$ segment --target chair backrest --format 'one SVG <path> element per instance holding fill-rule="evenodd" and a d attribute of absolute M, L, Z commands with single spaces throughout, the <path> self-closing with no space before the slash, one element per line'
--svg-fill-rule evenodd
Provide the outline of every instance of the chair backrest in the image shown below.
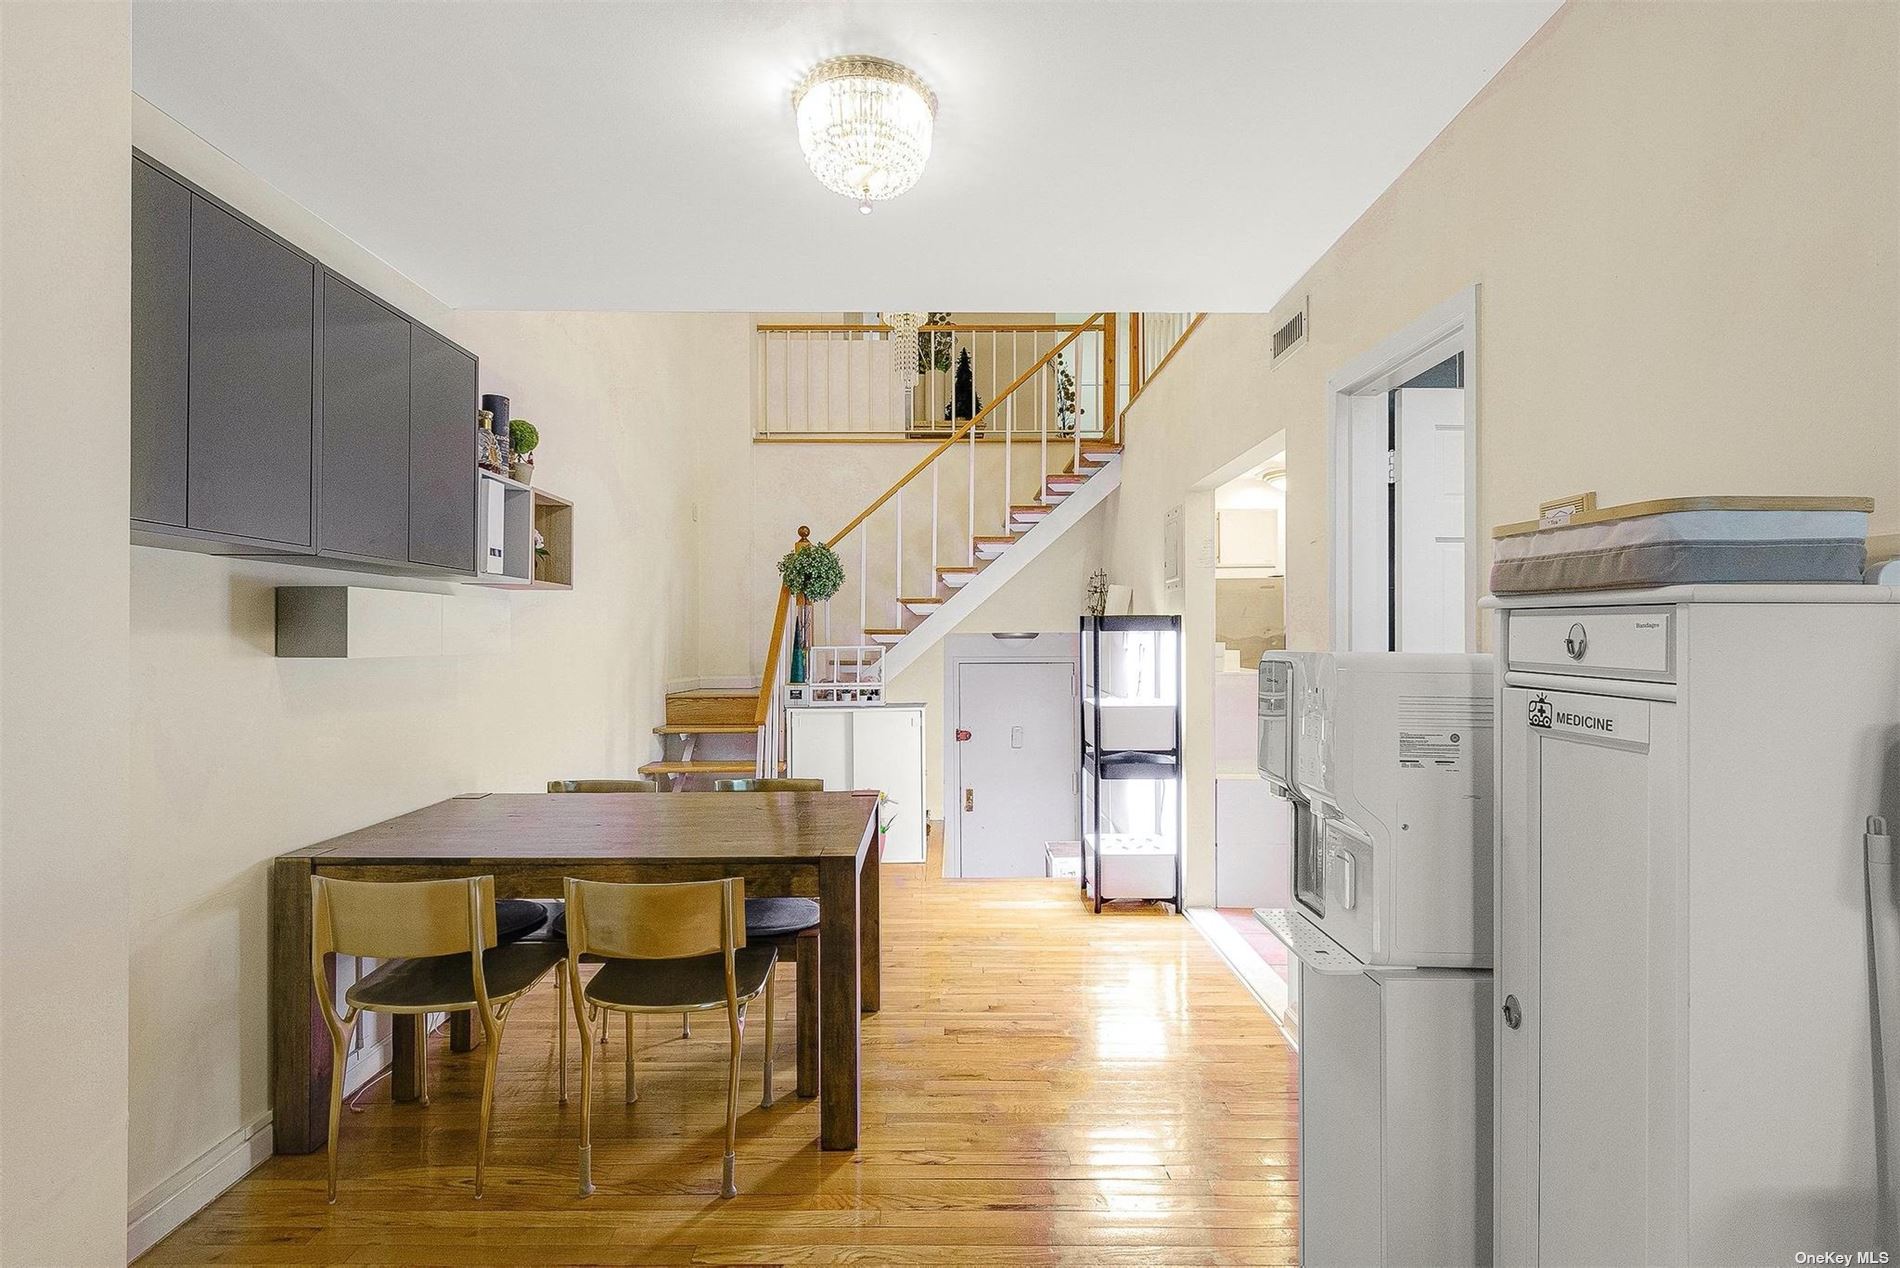
<path fill-rule="evenodd" d="M 587 881 L 570 877 L 565 880 L 568 946 L 571 959 L 587 954 L 626 959 L 674 959 L 733 951 L 745 945 L 744 888 L 743 878 L 660 884 L 630 884 Z"/>
<path fill-rule="evenodd" d="M 387 959 L 448 955 L 495 947 L 497 940 L 493 876 L 406 882 L 368 882 L 313 876 L 313 953 L 318 960 L 328 953 Z"/>
<path fill-rule="evenodd" d="M 715 779 L 714 791 L 727 792 L 823 792 L 825 788 L 823 779 L 774 777 L 770 778 Z"/>
<path fill-rule="evenodd" d="M 547 793 L 648 793 L 658 791 L 657 782 L 645 779 L 581 779 L 577 780 L 552 780 L 547 783 Z"/>

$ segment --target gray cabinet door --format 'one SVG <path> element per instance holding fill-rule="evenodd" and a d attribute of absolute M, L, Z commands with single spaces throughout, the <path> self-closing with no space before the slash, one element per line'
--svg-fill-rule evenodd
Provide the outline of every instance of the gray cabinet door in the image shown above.
<path fill-rule="evenodd" d="M 183 527 L 187 521 L 187 378 L 190 301 L 191 193 L 185 187 L 142 162 L 133 161 L 131 197 L 132 237 L 131 407 L 131 518 L 151 523 Z"/>
<path fill-rule="evenodd" d="M 445 567 L 473 573 L 475 566 L 477 364 L 474 358 L 424 328 L 412 325 L 409 454 L 409 560 L 414 563 Z"/>
<path fill-rule="evenodd" d="M 316 277 L 313 263 L 201 197 L 192 198 L 188 469 L 189 528 L 224 536 L 307 547 L 312 543 L 312 503 Z"/>
<path fill-rule="evenodd" d="M 323 277 L 321 448 L 317 546 L 323 552 L 402 563 L 408 561 L 409 533 L 410 391 L 410 321 L 328 271 Z"/>

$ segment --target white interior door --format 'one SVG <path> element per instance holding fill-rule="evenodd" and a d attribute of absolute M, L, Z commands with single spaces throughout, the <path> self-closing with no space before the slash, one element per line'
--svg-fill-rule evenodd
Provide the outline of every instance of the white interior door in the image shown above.
<path fill-rule="evenodd" d="M 1395 649 L 1407 652 L 1457 652 L 1466 650 L 1465 408 L 1463 388 L 1405 388 L 1394 392 L 1396 414 L 1394 576 L 1397 585 Z"/>
<path fill-rule="evenodd" d="M 1076 666 L 1066 662 L 964 663 L 958 670 L 956 727 L 969 737 L 956 742 L 959 873 L 967 877 L 1043 876 L 1045 842 L 1076 839 L 1076 779 L 1078 762 Z"/>

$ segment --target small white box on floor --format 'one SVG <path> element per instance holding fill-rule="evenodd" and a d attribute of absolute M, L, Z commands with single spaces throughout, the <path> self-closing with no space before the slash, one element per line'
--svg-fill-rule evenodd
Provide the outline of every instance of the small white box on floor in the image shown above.
<path fill-rule="evenodd" d="M 1074 841 L 1057 841 L 1045 843 L 1046 875 L 1051 878 L 1079 879 L 1081 872 L 1081 843 Z"/>

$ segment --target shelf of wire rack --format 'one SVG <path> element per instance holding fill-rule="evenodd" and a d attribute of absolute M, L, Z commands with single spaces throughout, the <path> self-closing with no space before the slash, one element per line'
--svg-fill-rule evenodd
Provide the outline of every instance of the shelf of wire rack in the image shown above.
<path fill-rule="evenodd" d="M 1181 911 L 1181 711 L 1183 655 L 1179 616 L 1129 616 L 1082 617 L 1079 767 L 1080 822 L 1082 826 L 1080 891 L 1098 913 L 1105 902 L 1134 900 L 1166 903 Z"/>

